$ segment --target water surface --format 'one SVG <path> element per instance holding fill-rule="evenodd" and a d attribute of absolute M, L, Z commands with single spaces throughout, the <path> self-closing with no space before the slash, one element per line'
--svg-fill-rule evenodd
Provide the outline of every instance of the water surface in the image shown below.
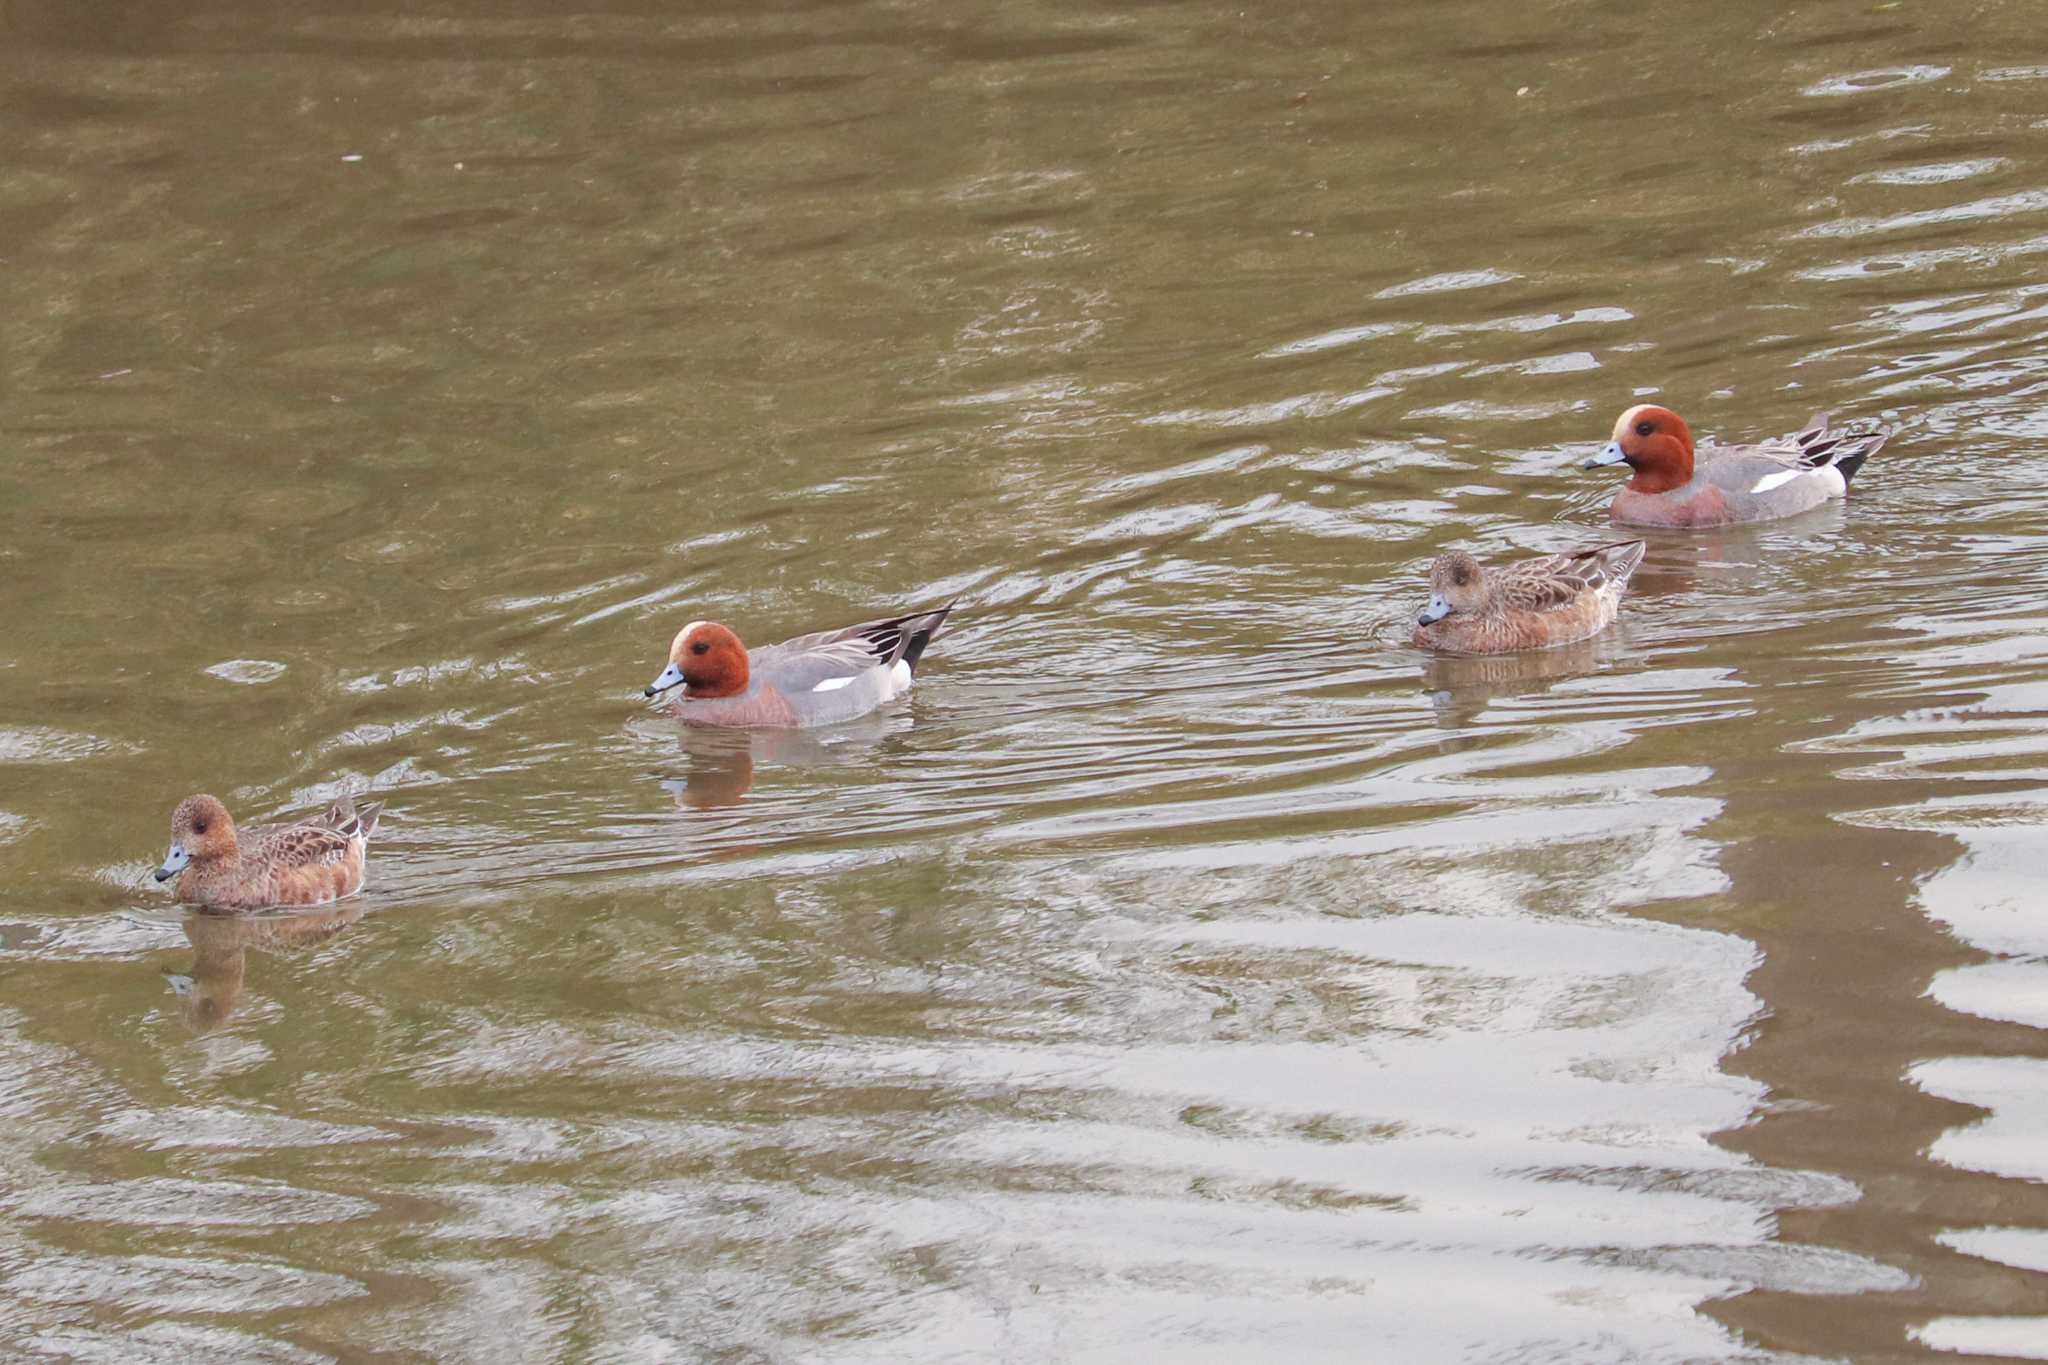
<path fill-rule="evenodd" d="M 2034 904 L 2048 766 L 2043 469 L 2048 63 L 2034 6 L 1293 6 L 826 3 L 697 6 L 58 4 L 0 3 L 0 616 L 0 1352 L 53 1359 L 822 1360 L 1883 1360 L 2048 1357 L 2048 978 Z M 1547 552 L 1601 537 L 1609 476 L 1575 468 L 1627 404 L 1654 395 L 1728 441 L 1792 431 L 1816 409 L 1897 427 L 1845 506 L 1757 529 L 1655 538 L 1619 629 L 1589 645 L 1511 660 L 1431 660 L 1404 643 L 1434 552 Z M 683 620 L 718 617 L 763 640 L 960 596 L 909 705 L 818 735 L 688 736 L 637 698 Z M 366 895 L 307 921 L 179 916 L 149 879 L 176 799 L 203 788 L 261 820 L 372 788 L 391 801 Z"/>

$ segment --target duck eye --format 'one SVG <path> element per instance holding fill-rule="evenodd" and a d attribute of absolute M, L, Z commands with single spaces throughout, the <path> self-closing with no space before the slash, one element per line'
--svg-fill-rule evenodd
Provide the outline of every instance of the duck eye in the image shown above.
<path fill-rule="evenodd" d="M 699 642 L 692 645 L 692 654 L 701 655 L 708 653 L 709 647 L 707 643 Z"/>
<path fill-rule="evenodd" d="M 1643 421 L 1636 424 L 1635 429 L 1636 434 L 1647 437 L 1652 434 L 1655 429 L 1653 424 L 1648 421 Z"/>
<path fill-rule="evenodd" d="M 193 824 L 193 832 L 201 834 L 205 833 L 208 827 L 206 822 L 202 821 L 198 821 Z"/>

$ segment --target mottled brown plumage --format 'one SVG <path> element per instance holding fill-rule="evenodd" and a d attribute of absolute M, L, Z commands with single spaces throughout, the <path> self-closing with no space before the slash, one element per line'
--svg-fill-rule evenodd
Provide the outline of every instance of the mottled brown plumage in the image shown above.
<path fill-rule="evenodd" d="M 1631 541 L 1523 561 L 1489 570 L 1464 551 L 1445 552 L 1431 567 L 1431 603 L 1419 617 L 1414 639 L 1418 645 L 1453 653 L 1486 654 L 1545 648 L 1585 639 L 1605 628 L 1614 618 L 1629 577 L 1641 561 L 1646 547 L 1643 541 Z"/>
<path fill-rule="evenodd" d="M 349 796 L 341 797 L 321 818 L 299 823 L 238 830 L 221 801 L 209 795 L 195 795 L 180 803 L 172 817 L 172 851 L 156 875 L 160 881 L 176 876 L 178 900 L 227 911 L 322 904 L 359 891 L 364 881 L 367 844 L 383 807 L 373 803 L 357 813 Z"/>

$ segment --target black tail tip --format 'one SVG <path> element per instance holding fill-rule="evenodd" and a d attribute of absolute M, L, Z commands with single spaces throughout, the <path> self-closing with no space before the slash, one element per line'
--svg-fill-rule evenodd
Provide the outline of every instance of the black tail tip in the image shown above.
<path fill-rule="evenodd" d="M 1840 473 L 1846 485 L 1852 479 L 1868 457 L 1868 452 L 1860 452 L 1834 460 L 1834 466 Z"/>
<path fill-rule="evenodd" d="M 939 633 L 945 621 L 958 602 L 956 598 L 944 606 L 926 615 L 919 626 L 912 632 L 900 656 L 914 676 L 921 658 L 926 648 Z"/>

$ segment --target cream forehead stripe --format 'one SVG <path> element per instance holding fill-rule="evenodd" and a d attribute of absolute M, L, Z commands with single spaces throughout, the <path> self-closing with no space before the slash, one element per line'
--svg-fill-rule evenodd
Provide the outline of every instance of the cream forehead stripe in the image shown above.
<path fill-rule="evenodd" d="M 1618 420 L 1613 433 L 1617 438 L 1626 433 L 1628 429 L 1632 427 L 1640 415 L 1658 405 L 1650 404 L 1639 404 L 1625 411 Z"/>

